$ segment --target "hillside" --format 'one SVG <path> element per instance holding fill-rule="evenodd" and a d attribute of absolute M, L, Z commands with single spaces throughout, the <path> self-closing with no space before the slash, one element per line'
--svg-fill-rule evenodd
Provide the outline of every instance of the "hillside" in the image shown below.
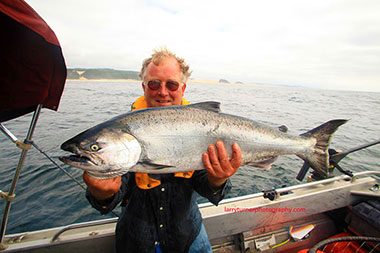
<path fill-rule="evenodd" d="M 67 71 L 67 79 L 70 80 L 140 80 L 138 76 L 139 72 L 135 71 L 130 71 L 118 70 L 106 68 L 96 68 L 92 69 L 80 68 L 68 68 Z M 241 82 L 231 82 L 225 79 L 219 79 L 219 81 L 213 80 L 198 79 L 190 78 L 189 82 L 190 81 L 199 83 L 226 84 L 244 84 Z"/>
<path fill-rule="evenodd" d="M 133 79 L 137 80 L 139 79 L 137 71 L 126 71 L 110 69 L 88 69 L 78 68 L 74 68 L 72 69 L 68 69 L 67 72 L 67 79 L 90 79 L 88 80 L 95 79 Z"/>

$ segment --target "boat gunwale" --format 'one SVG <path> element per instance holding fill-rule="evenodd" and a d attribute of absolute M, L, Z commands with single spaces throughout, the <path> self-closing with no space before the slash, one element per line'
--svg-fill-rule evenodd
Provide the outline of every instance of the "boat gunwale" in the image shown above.
<path fill-rule="evenodd" d="M 40 234 L 46 234 L 44 235 L 55 233 L 51 238 L 50 243 L 57 243 L 60 241 L 60 237 L 63 233 L 71 230 L 80 229 L 87 229 L 98 226 L 105 225 L 109 225 L 117 222 L 118 218 L 110 218 L 106 219 L 85 222 L 70 224 L 70 225 L 58 227 L 39 230 L 28 232 L 23 232 L 14 234 L 6 235 L 6 238 L 15 238 L 26 235 L 29 236 Z M 301 184 L 277 189 L 272 189 L 279 193 L 283 193 L 295 190 L 305 189 L 319 185 L 328 184 L 337 181 L 345 180 L 350 179 L 353 184 L 356 178 L 363 176 L 374 175 L 380 175 L 380 171 L 366 171 L 355 173 L 353 177 L 351 177 L 346 175 L 338 176 L 331 178 L 318 181 Z M 261 192 L 227 199 L 221 201 L 218 205 L 242 201 L 249 199 L 254 199 L 262 197 L 265 193 Z M 211 203 L 207 202 L 208 203 L 197 204 L 201 210 L 210 207 L 215 206 Z"/>

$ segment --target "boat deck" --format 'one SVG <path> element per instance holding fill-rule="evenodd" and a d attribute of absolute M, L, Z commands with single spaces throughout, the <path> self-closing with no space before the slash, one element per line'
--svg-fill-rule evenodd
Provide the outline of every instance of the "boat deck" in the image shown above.
<path fill-rule="evenodd" d="M 217 207 L 209 203 L 201 204 L 200 208 L 205 226 L 214 252 L 257 252 L 259 246 L 271 241 L 271 248 L 265 249 L 263 245 L 261 249 L 267 252 L 296 252 L 302 249 L 309 248 L 318 242 L 340 232 L 341 228 L 337 227 L 337 222 L 343 222 L 350 210 L 348 207 L 369 199 L 380 199 L 380 191 L 375 189 L 376 180 L 370 177 L 358 178 L 351 180 L 346 176 L 342 176 L 334 180 L 325 180 L 276 190 L 268 194 L 275 199 L 273 200 L 263 197 L 263 193 L 255 194 L 224 200 Z M 4 242 L 8 249 L 3 252 L 114 252 L 114 232 L 117 218 L 98 221 L 75 224 L 70 226 L 6 236 Z M 311 224 L 315 226 L 306 239 L 295 241 L 290 238 L 288 231 L 291 226 L 297 228 Z M 375 228 L 362 230 L 362 234 L 367 231 L 371 233 L 364 235 L 380 237 L 380 234 L 374 235 Z M 351 223 L 362 226 L 363 222 L 356 218 Z"/>

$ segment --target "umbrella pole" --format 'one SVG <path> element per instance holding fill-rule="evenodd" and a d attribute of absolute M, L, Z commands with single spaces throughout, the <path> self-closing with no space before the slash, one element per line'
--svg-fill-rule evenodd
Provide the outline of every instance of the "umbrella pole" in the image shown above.
<path fill-rule="evenodd" d="M 10 210 L 12 201 L 13 201 L 15 195 L 14 195 L 16 187 L 26 155 L 28 150 L 27 148 L 23 148 L 15 174 L 11 187 L 6 197 L 3 196 L 7 202 L 6 205 L 3 216 L 0 233 L 0 250 L 4 247 L 3 240 L 5 233 L 7 223 Z M 39 104 L 36 109 L 33 116 L 29 129 L 27 136 L 24 142 L 24 143 L 28 144 L 27 143 L 32 140 L 32 138 L 37 122 L 42 106 L 43 105 Z"/>

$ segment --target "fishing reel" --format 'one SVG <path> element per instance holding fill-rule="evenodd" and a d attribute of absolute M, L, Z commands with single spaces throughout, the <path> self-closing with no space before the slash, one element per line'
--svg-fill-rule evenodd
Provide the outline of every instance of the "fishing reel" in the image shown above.
<path fill-rule="evenodd" d="M 351 177 L 353 177 L 353 173 L 351 171 L 342 169 L 339 165 L 339 162 L 345 157 L 349 154 L 369 147 L 380 143 L 380 139 L 354 148 L 353 148 L 346 151 L 338 151 L 332 148 L 328 149 L 329 157 L 329 172 L 333 172 L 335 168 L 342 173 Z M 310 165 L 306 162 L 305 162 L 298 174 L 296 178 L 297 180 L 302 181 L 304 178 L 310 167 Z M 313 171 L 311 177 L 314 180 L 321 180 L 326 178 L 326 176 L 321 174 L 316 171 Z"/>

